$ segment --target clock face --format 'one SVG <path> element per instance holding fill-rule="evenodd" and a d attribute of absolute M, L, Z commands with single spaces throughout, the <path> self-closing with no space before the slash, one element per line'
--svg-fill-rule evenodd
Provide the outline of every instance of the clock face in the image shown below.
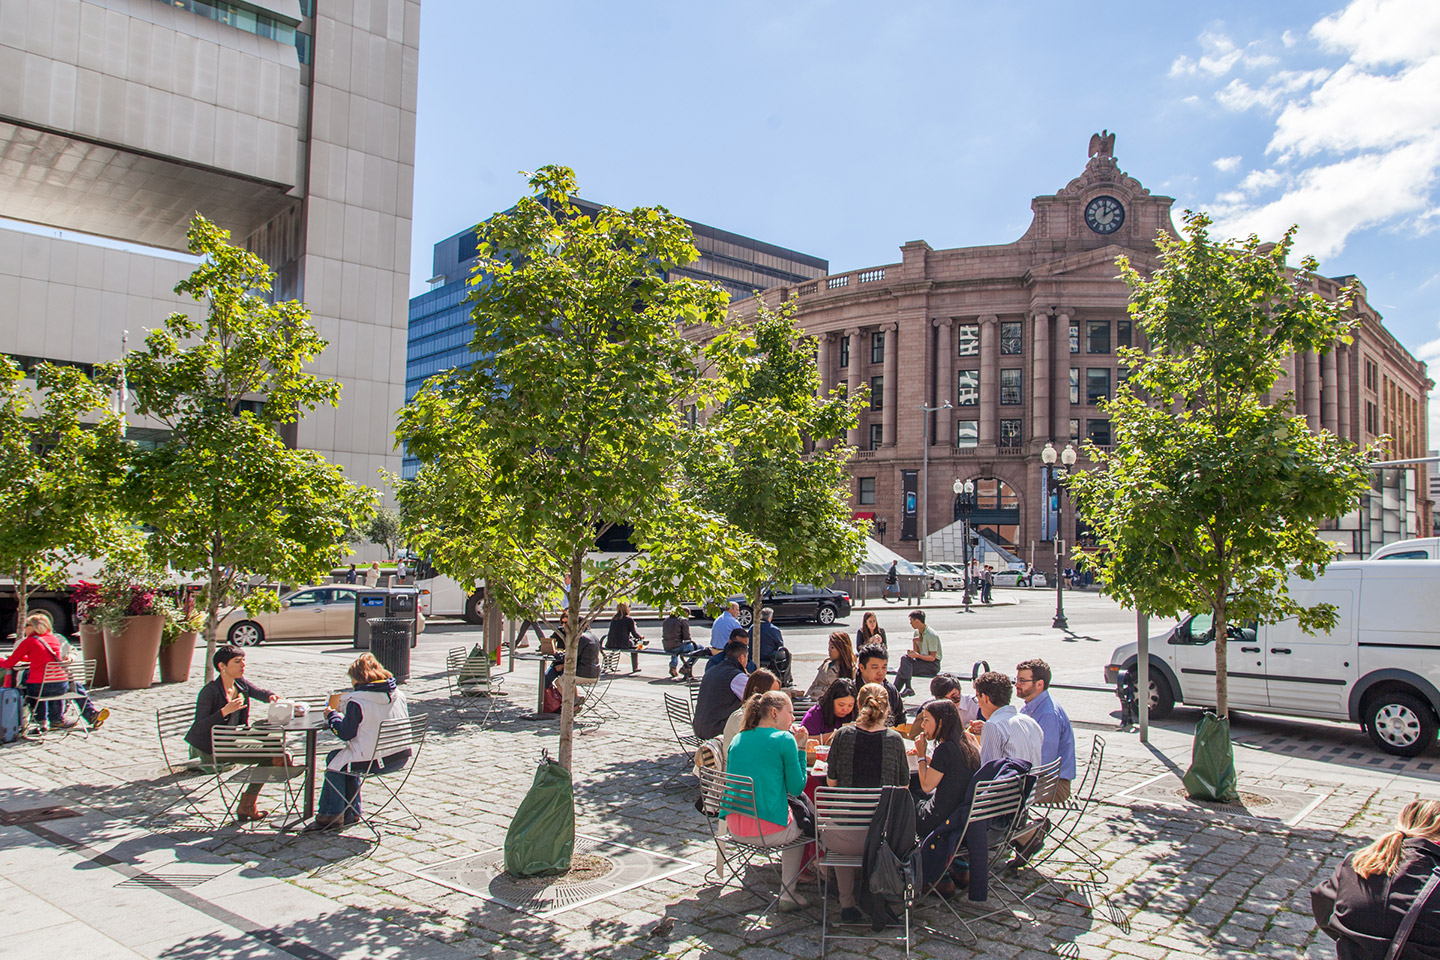
<path fill-rule="evenodd" d="M 1105 235 L 1113 233 L 1123 224 L 1125 216 L 1124 208 L 1117 199 L 1107 196 L 1100 196 L 1090 201 L 1085 210 L 1085 222 L 1090 229 L 1098 234 Z"/>

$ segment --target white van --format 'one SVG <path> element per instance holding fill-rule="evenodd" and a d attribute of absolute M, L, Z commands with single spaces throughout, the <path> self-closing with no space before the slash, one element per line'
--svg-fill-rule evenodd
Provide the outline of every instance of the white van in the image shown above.
<path fill-rule="evenodd" d="M 1416 756 L 1436 740 L 1440 718 L 1440 560 L 1388 563 L 1371 560 L 1330 563 L 1322 577 L 1310 582 L 1293 577 L 1289 594 L 1303 607 L 1325 602 L 1337 606 L 1338 622 L 1330 633 L 1306 635 L 1293 618 L 1278 623 L 1229 625 L 1227 648 L 1230 708 L 1310 718 L 1359 722 L 1380 749 L 1401 756 Z M 1204 706 L 1215 705 L 1215 661 L 1211 613 L 1186 616 L 1173 630 L 1150 639 L 1150 715 L 1157 720 L 1169 714 L 1176 703 Z M 1117 647 L 1105 672 L 1107 683 L 1114 683 L 1122 669 L 1135 667 L 1138 645 L 1133 642 Z"/>
<path fill-rule="evenodd" d="M 1374 560 L 1387 559 L 1391 560 L 1404 559 L 1409 560 L 1440 559 L 1440 538 L 1429 537 L 1403 540 L 1382 547 L 1373 552 L 1369 559 Z"/>

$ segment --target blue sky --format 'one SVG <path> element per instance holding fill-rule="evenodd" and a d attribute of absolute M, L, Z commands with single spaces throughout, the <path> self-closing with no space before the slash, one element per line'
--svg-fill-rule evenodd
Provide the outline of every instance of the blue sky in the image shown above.
<path fill-rule="evenodd" d="M 1358 274 L 1392 332 L 1421 359 L 1440 360 L 1440 197 L 1440 3 L 1429 0 L 1235 3 L 901 2 L 892 7 L 839 0 L 705 4 L 536 0 L 526 4 L 428 0 L 423 4 L 411 293 L 426 289 L 433 243 L 514 202 L 526 189 L 518 171 L 556 162 L 576 168 L 583 197 L 620 206 L 660 204 L 690 219 L 827 258 L 835 271 L 897 261 L 901 243 L 923 238 L 936 248 L 1012 242 L 1029 226 L 1031 196 L 1054 192 L 1083 170 L 1090 133 L 1109 128 L 1122 169 L 1177 205 L 1212 211 L 1225 233 L 1276 236 L 1291 222 L 1300 223 L 1299 250 L 1316 254 L 1326 275 Z"/>

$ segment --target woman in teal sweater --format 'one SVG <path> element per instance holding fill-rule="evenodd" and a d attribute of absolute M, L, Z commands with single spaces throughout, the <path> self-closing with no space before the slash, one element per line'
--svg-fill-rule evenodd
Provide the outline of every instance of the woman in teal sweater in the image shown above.
<path fill-rule="evenodd" d="M 801 831 L 791 815 L 787 797 L 801 795 L 807 782 L 804 757 L 809 735 L 803 727 L 796 725 L 791 699 L 780 691 L 771 691 L 750 698 L 744 705 L 745 717 L 741 732 L 733 739 L 727 754 L 726 774 L 750 778 L 753 783 L 757 820 L 741 813 L 727 810 L 726 830 L 736 837 L 757 838 L 771 846 L 788 844 L 801 838 Z M 794 889 L 802 862 L 803 844 L 782 851 L 782 891 L 779 903 L 780 911 L 801 909 L 809 904 Z"/>

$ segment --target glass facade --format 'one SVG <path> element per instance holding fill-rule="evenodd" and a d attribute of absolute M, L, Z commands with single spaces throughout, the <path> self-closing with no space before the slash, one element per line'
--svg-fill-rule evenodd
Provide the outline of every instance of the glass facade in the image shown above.
<path fill-rule="evenodd" d="M 979 401 L 979 370 L 960 370 L 957 374 L 957 406 L 964 406 L 978 405 Z"/>
<path fill-rule="evenodd" d="M 1000 374 L 1000 404 L 1005 405 L 1016 405 L 1022 403 L 1022 372 L 1018 369 L 1001 369 Z"/>
<path fill-rule="evenodd" d="M 475 358 L 470 349 L 473 330 L 470 318 L 470 305 L 466 298 L 468 290 L 466 280 L 457 280 L 413 298 L 409 305 L 405 399 L 407 404 L 428 377 L 449 369 L 469 366 Z M 414 477 L 420 464 L 406 453 L 402 458 L 402 476 L 407 479 Z"/>
<path fill-rule="evenodd" d="M 978 446 L 978 420 L 956 420 L 956 426 L 957 430 L 956 445 L 961 448 L 972 448 Z"/>
<path fill-rule="evenodd" d="M 980 352 L 980 329 L 978 324 L 961 324 L 957 326 L 958 356 L 978 356 Z"/>
<path fill-rule="evenodd" d="M 225 0 L 159 0 L 167 5 L 176 7 L 256 35 L 296 47 L 298 61 L 307 64 L 311 62 L 311 36 L 297 31 L 294 25 L 286 21 Z M 313 0 L 301 0 L 302 15 L 308 17 L 313 16 Z"/>
<path fill-rule="evenodd" d="M 1000 354 L 1005 355 L 1021 355 L 1023 351 L 1022 333 L 1023 321 L 1001 321 L 1000 326 Z"/>

